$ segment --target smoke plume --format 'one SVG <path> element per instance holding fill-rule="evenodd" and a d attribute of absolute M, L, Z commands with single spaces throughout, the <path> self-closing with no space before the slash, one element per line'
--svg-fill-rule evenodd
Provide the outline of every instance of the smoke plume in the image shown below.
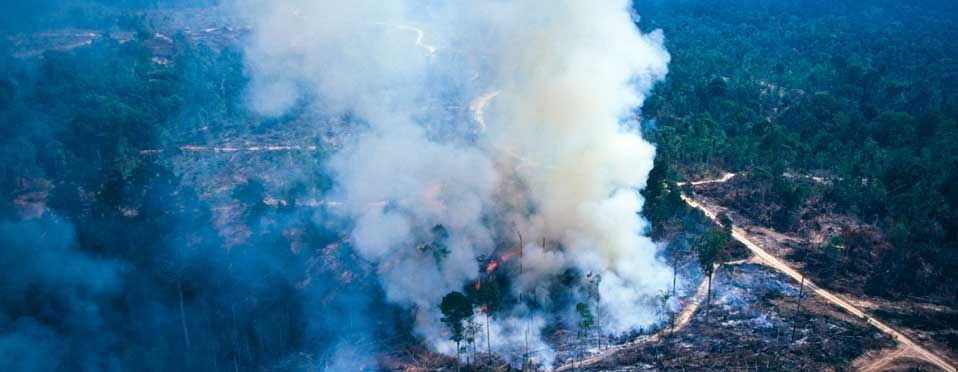
<path fill-rule="evenodd" d="M 628 1 L 481 1 L 457 2 L 357 0 L 349 1 L 245 1 L 239 8 L 255 29 L 246 51 L 252 76 L 251 105 L 264 114 L 280 114 L 303 103 L 326 115 L 350 118 L 355 128 L 329 162 L 336 184 L 328 198 L 343 202 L 338 214 L 352 222 L 351 240 L 362 257 L 375 265 L 388 300 L 416 310 L 417 332 L 439 350 L 451 353 L 450 342 L 442 340 L 437 306 L 442 296 L 488 275 L 477 266 L 485 259 L 518 249 L 518 233 L 525 237 L 521 273 L 512 272 L 511 292 L 532 294 L 540 310 L 568 306 L 551 281 L 569 270 L 579 273 L 583 283 L 569 295 L 583 302 L 588 292 L 585 278 L 599 278 L 595 287 L 604 332 L 622 333 L 657 321 L 651 297 L 671 284 L 671 271 L 657 257 L 658 248 L 644 233 L 647 223 L 638 214 L 643 202 L 637 190 L 643 188 L 653 164 L 654 148 L 637 134 L 637 111 L 653 85 L 665 77 L 669 60 L 661 32 L 640 33 Z M 505 333 L 511 314 L 495 329 Z"/>

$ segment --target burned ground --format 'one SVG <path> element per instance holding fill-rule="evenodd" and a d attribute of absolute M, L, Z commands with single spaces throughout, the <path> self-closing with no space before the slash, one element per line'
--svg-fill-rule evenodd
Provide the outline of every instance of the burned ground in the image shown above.
<path fill-rule="evenodd" d="M 799 287 L 785 276 L 771 272 L 762 265 L 750 264 L 724 266 L 717 271 L 713 290 L 714 294 L 709 323 L 705 319 L 705 307 L 700 307 L 686 328 L 664 338 L 659 342 L 619 351 L 605 363 L 589 368 L 595 370 L 690 370 L 713 369 L 757 370 L 845 370 L 852 360 L 866 351 L 894 345 L 890 338 L 881 334 L 862 320 L 834 309 L 830 304 L 808 294 L 803 297 L 800 312 L 796 312 Z"/>
<path fill-rule="evenodd" d="M 954 358 L 958 357 L 958 338 L 956 329 L 958 309 L 949 297 L 940 295 L 923 297 L 906 296 L 889 293 L 879 296 L 869 295 L 867 274 L 880 269 L 881 255 L 891 247 L 888 239 L 877 226 L 848 215 L 836 212 L 820 197 L 822 190 L 813 184 L 812 193 L 803 205 L 800 218 L 790 231 L 778 231 L 762 222 L 762 213 L 749 206 L 760 201 L 760 197 L 748 175 L 738 175 L 729 182 L 704 184 L 695 186 L 696 198 L 710 207 L 727 214 L 747 233 L 748 237 L 801 272 L 824 288 L 850 295 L 856 305 L 901 331 L 914 341 L 940 354 Z M 828 246 L 832 237 L 840 237 L 841 246 L 831 250 Z"/>

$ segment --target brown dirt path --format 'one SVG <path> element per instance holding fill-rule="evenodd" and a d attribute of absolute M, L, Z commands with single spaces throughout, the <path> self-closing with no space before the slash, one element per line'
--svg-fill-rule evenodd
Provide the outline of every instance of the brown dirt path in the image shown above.
<path fill-rule="evenodd" d="M 753 253 L 760 263 L 783 273 L 795 280 L 800 281 L 804 278 L 805 284 L 809 290 L 846 311 L 865 320 L 880 331 L 889 335 L 899 343 L 903 349 L 901 353 L 891 353 L 884 358 L 880 358 L 875 362 L 864 367 L 880 369 L 896 358 L 903 357 L 911 357 L 924 361 L 944 371 L 958 371 L 952 362 L 932 352 L 916 343 L 896 329 L 875 318 L 849 302 L 840 296 L 818 286 L 796 270 L 755 243 L 750 239 L 746 231 L 737 226 L 733 226 L 733 238 L 743 244 Z M 682 194 L 682 199 L 689 205 L 701 211 L 712 220 L 717 222 L 718 216 L 714 211 L 716 207 L 703 204 Z M 736 175 L 727 172 L 722 178 L 692 182 L 693 185 L 709 183 L 725 183 Z"/>
<path fill-rule="evenodd" d="M 564 364 L 559 366 L 554 369 L 556 371 L 569 371 L 581 368 L 587 368 L 605 360 L 611 356 L 617 351 L 643 344 L 657 342 L 663 337 L 673 332 L 682 330 L 689 324 L 693 316 L 707 296 L 708 284 L 707 278 L 704 278 L 697 288 L 696 292 L 682 309 L 679 314 L 676 315 L 674 329 L 670 327 L 664 328 L 653 334 L 641 336 L 630 342 L 614 346 L 600 353 L 587 358 Z M 750 260 L 740 260 L 716 265 L 716 270 L 723 265 L 739 265 L 754 262 Z"/>

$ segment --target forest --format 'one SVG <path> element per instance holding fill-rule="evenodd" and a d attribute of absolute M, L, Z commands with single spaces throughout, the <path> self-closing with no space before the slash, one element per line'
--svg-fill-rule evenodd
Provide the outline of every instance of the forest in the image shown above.
<path fill-rule="evenodd" d="M 212 141 L 222 133 L 249 132 L 248 123 L 257 119 L 246 109 L 241 97 L 246 82 L 239 48 L 216 50 L 189 41 L 182 35 L 174 36 L 172 64 L 156 63 L 153 50 L 159 40 L 139 16 L 119 20 L 120 28 L 136 35 L 130 40 L 98 39 L 88 46 L 66 51 L 46 51 L 41 58 L 16 58 L 13 46 L 4 39 L 0 61 L 0 195 L 0 267 L 6 278 L 0 292 L 5 299 L 0 316 L 0 369 L 7 371 L 108 370 L 246 370 L 279 363 L 296 351 L 313 344 L 320 352 L 340 337 L 375 329 L 391 335 L 402 327 L 372 326 L 374 320 L 389 322 L 390 312 L 367 279 L 341 284 L 322 279 L 331 274 L 316 268 L 316 284 L 304 290 L 295 286 L 310 275 L 309 252 L 274 248 L 291 244 L 290 228 L 303 235 L 298 238 L 320 246 L 337 240 L 327 225 L 314 223 L 312 214 L 293 207 L 303 185 L 290 185 L 283 190 L 289 202 L 283 209 L 264 205 L 265 189 L 262 178 L 247 179 L 223 197 L 240 210 L 238 218 L 253 238 L 230 246 L 217 231 L 215 212 L 199 187 L 187 182 L 168 157 L 150 156 L 151 151 L 179 152 L 178 146 Z M 316 312 L 345 313 L 345 321 L 327 321 Z M 360 311 L 374 305 L 383 313 L 369 321 Z M 323 307 L 308 303 L 323 298 Z"/>
<path fill-rule="evenodd" d="M 170 31 L 177 10 L 196 5 L 185 1 L 42 1 L 33 6 L 0 3 L 0 269 L 7 277 L 0 289 L 0 371 L 204 370 L 298 370 L 321 364 L 321 370 L 375 369 L 390 361 L 435 355 L 414 326 L 417 314 L 391 300 L 383 286 L 382 267 L 356 252 L 356 239 L 346 233 L 358 223 L 337 218 L 327 197 L 341 185 L 328 160 L 358 129 L 369 125 L 353 111 L 318 118 L 308 102 L 317 92 L 307 92 L 282 115 L 267 115 L 251 108 L 253 78 L 243 26 L 204 39 L 195 33 Z M 847 229 L 801 256 L 817 279 L 834 280 L 855 276 L 864 294 L 888 299 L 931 298 L 958 302 L 958 37 L 958 3 L 951 1 L 637 0 L 631 4 L 643 32 L 660 28 L 670 57 L 667 75 L 652 87 L 637 115 L 642 137 L 655 146 L 654 165 L 642 190 L 641 216 L 652 223 L 642 234 L 669 249 L 652 258 L 665 263 L 678 262 L 678 254 L 706 256 L 684 272 L 671 265 L 672 289 L 651 300 L 661 329 L 675 317 L 675 275 L 709 279 L 718 261 L 744 258 L 742 246 L 720 253 L 701 248 L 706 239 L 731 246 L 731 223 L 723 214 L 717 227 L 682 199 L 695 189 L 688 182 L 736 173 L 735 198 L 746 217 L 782 234 L 797 234 L 822 215 L 839 216 L 879 231 L 876 238 Z M 438 364 L 450 368 L 458 352 L 494 354 L 496 338 L 484 346 L 475 333 L 489 330 L 489 314 L 532 301 L 508 273 L 525 270 L 510 252 L 496 251 L 470 262 L 480 278 L 441 294 L 442 337 L 456 344 Z M 622 341 L 644 330 L 601 339 L 597 276 L 578 269 L 563 269 L 546 288 L 575 292 L 550 298 L 573 323 L 543 327 L 550 333 L 572 328 L 576 341 L 594 332 L 597 343 Z M 450 232 L 440 223 L 424 228 L 431 240 L 414 246 L 426 261 L 441 261 L 450 255 Z M 90 42 L 45 47 L 30 36 L 51 29 L 97 33 Z M 257 150 L 264 139 L 305 150 L 234 155 Z M 516 234 L 511 230 L 493 243 L 508 246 Z M 402 200 L 386 200 L 383 210 L 399 210 Z M 541 238 L 542 249 L 563 244 Z M 517 369 L 526 368 L 527 350 Z M 549 308 L 535 302 L 533 312 Z"/>
<path fill-rule="evenodd" d="M 953 52 L 957 43 L 956 4 L 949 2 L 924 2 L 920 4 L 892 1 L 847 2 L 751 1 L 720 1 L 714 4 L 695 1 L 657 2 L 636 2 L 635 7 L 644 20 L 664 30 L 673 59 L 669 79 L 657 88 L 643 109 L 644 131 L 658 146 L 659 165 L 682 170 L 687 178 L 718 171 L 745 172 L 751 176 L 750 187 L 765 190 L 766 201 L 781 206 L 765 223 L 781 231 L 789 231 L 810 212 L 801 209 L 804 200 L 811 197 L 812 186 L 787 174 L 809 175 L 829 180 L 827 188 L 818 191 L 832 209 L 881 226 L 893 248 L 876 252 L 860 251 L 870 263 L 866 291 L 872 294 L 924 295 L 929 293 L 950 296 L 958 289 L 958 104 L 958 63 Z M 668 207 L 646 207 L 661 210 L 653 219 L 663 219 L 674 209 L 675 201 Z"/>

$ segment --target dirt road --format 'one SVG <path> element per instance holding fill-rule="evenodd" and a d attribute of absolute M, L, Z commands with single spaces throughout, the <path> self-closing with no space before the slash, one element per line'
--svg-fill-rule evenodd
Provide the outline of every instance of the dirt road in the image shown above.
<path fill-rule="evenodd" d="M 688 301 L 679 314 L 676 315 L 674 328 L 670 327 L 664 328 L 651 335 L 641 336 L 630 342 L 623 344 L 614 346 L 596 355 L 559 366 L 555 368 L 555 371 L 569 371 L 580 368 L 585 368 L 593 366 L 600 362 L 604 361 L 618 351 L 642 344 L 657 342 L 663 337 L 673 332 L 682 330 L 689 324 L 693 316 L 706 297 L 708 289 L 708 282 L 707 278 L 703 278 L 702 282 L 698 286 L 695 293 Z M 732 262 L 728 262 L 724 264 L 716 265 L 716 270 L 721 266 L 739 265 L 753 262 L 750 260 L 739 260 Z"/>
<path fill-rule="evenodd" d="M 425 33 L 422 29 L 414 26 L 402 24 L 398 24 L 393 26 L 401 30 L 414 32 L 416 36 L 415 44 L 419 47 L 425 50 L 430 57 L 436 57 L 437 48 L 432 45 L 424 43 Z"/>
<path fill-rule="evenodd" d="M 891 336 L 899 343 L 899 347 L 892 352 L 882 354 L 878 359 L 855 365 L 856 369 L 869 372 L 881 370 L 895 360 L 901 358 L 909 358 L 924 361 L 945 371 L 958 371 L 949 361 L 919 345 L 900 332 L 868 314 L 837 295 L 820 287 L 808 279 L 804 278 L 806 289 L 848 312 L 865 320 L 880 331 Z M 803 275 L 749 239 L 746 232 L 739 227 L 733 225 L 732 237 L 748 248 L 753 254 L 753 258 L 749 260 L 769 267 L 785 274 L 798 282 L 803 279 Z M 658 341 L 670 329 L 664 329 L 655 334 L 638 338 L 631 342 L 616 346 L 594 356 L 556 367 L 554 371 L 566 371 L 593 366 L 609 357 L 619 350 L 645 343 Z M 695 294 L 676 319 L 676 331 L 686 326 L 706 295 L 707 282 L 703 280 Z M 714 207 L 707 206 L 682 194 L 682 199 L 689 205 L 700 210 L 709 218 L 717 223 L 718 218 Z M 692 186 L 713 183 L 724 183 L 735 177 L 735 173 L 725 173 L 721 178 L 702 180 L 691 182 Z"/>
<path fill-rule="evenodd" d="M 942 357 L 933 353 L 919 345 L 897 330 L 875 318 L 837 295 L 818 286 L 807 278 L 805 278 L 805 286 L 813 293 L 817 294 L 833 304 L 856 316 L 860 317 L 882 332 L 892 336 L 904 349 L 911 349 L 907 353 L 916 358 L 927 362 L 945 371 L 958 371 L 953 364 Z M 737 226 L 733 226 L 732 237 L 743 244 L 753 253 L 760 263 L 783 273 L 797 281 L 801 281 L 804 275 L 789 266 L 783 261 L 771 254 L 748 238 L 747 233 Z M 717 222 L 718 218 L 713 207 L 707 206 L 682 194 L 682 199 L 689 205 L 702 211 L 707 217 Z M 723 177 L 716 179 L 704 180 L 692 182 L 693 185 L 712 183 L 725 183 L 736 175 L 732 173 L 726 173 Z"/>
<path fill-rule="evenodd" d="M 485 109 L 492 100 L 494 98 L 502 92 L 498 90 L 494 90 L 479 97 L 472 101 L 469 106 L 473 114 L 475 120 L 478 125 L 481 132 L 485 132 L 486 128 L 485 116 L 484 115 Z"/>

